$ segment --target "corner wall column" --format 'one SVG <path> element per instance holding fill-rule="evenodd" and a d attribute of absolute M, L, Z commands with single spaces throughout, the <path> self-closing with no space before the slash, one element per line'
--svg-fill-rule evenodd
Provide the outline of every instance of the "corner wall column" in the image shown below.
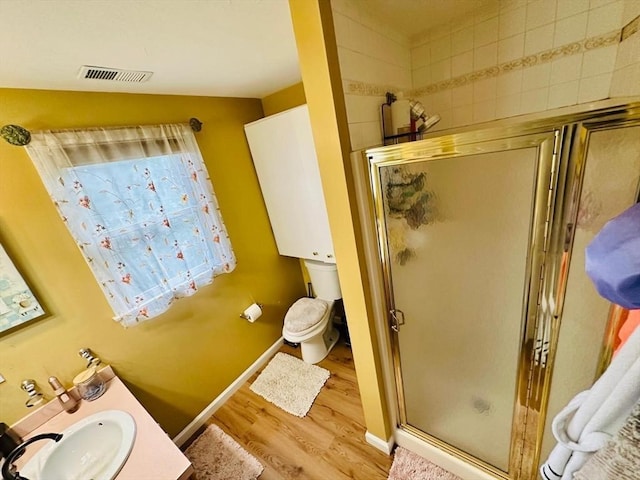
<path fill-rule="evenodd" d="M 339 276 L 348 323 L 365 420 L 368 432 L 381 439 L 389 439 L 393 433 L 390 423 L 375 329 L 372 303 L 367 274 L 363 243 L 361 236 L 353 173 L 350 166 L 350 143 L 346 111 L 330 2 L 329 0 L 289 0 L 304 87 L 310 114 L 313 133 L 338 268 Z"/>

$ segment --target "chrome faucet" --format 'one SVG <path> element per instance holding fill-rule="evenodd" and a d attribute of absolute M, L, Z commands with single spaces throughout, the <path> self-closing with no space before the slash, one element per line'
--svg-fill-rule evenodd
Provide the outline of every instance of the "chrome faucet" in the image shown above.
<path fill-rule="evenodd" d="M 3 480 L 30 480 L 21 476 L 13 463 L 25 450 L 28 445 L 40 440 L 50 439 L 56 442 L 61 441 L 63 434 L 48 433 L 36 435 L 19 445 L 8 454 L 1 470 Z"/>

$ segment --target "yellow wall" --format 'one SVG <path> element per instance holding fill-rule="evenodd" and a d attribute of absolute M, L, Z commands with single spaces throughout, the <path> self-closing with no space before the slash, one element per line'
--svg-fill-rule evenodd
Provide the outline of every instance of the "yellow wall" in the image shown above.
<path fill-rule="evenodd" d="M 306 102 L 304 87 L 302 82 L 301 82 L 262 98 L 262 106 L 265 117 L 273 114 L 305 104 Z"/>
<path fill-rule="evenodd" d="M 280 336 L 283 316 L 290 304 L 305 292 L 297 259 L 278 256 L 242 126 L 263 116 L 260 100 L 217 98 L 0 89 L 0 125 L 15 123 L 33 130 L 80 127 L 183 122 L 197 116 L 205 125 L 197 136 L 239 264 L 233 273 L 220 276 L 194 296 L 177 301 L 164 315 L 129 330 L 110 320 L 113 314 L 48 196 L 25 150 L 0 141 L 0 240 L 49 315 L 0 335 L 0 372 L 8 380 L 0 386 L 0 411 L 4 422 L 11 423 L 28 413 L 20 381 L 32 377 L 51 399 L 51 391 L 45 379 L 56 374 L 67 386 L 84 365 L 76 351 L 87 346 L 114 368 L 159 423 L 174 436 Z M 255 300 L 265 304 L 265 315 L 252 325 L 238 317 L 240 312 Z"/>
<path fill-rule="evenodd" d="M 352 173 L 349 161 L 350 147 L 348 127 L 329 0 L 289 0 L 305 92 L 309 108 L 313 132 L 338 268 L 339 277 L 351 339 L 352 347 L 367 429 L 370 433 L 386 441 L 391 435 L 380 361 L 377 350 L 372 306 L 366 274 L 366 266 L 359 227 L 359 221 Z"/>

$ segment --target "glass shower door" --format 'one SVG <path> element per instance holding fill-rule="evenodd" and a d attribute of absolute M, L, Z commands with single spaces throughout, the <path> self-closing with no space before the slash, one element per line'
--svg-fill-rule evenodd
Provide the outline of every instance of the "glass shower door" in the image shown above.
<path fill-rule="evenodd" d="M 617 337 L 617 328 L 612 332 L 606 332 L 610 312 L 615 314 L 612 304 L 598 294 L 585 271 L 585 249 L 606 222 L 634 204 L 640 201 L 640 126 L 628 123 L 600 126 L 596 129 L 585 129 L 580 136 L 587 145 L 584 156 L 584 166 L 579 168 L 583 175 L 576 215 L 574 240 L 572 247 L 573 253 L 568 278 L 561 325 L 559 330 L 557 352 L 555 360 L 541 455 L 542 463 L 547 458 L 556 441 L 551 432 L 552 420 L 577 393 L 589 388 L 610 360 L 611 350 Z M 603 338 L 608 339 L 606 333 L 613 334 L 608 353 L 608 358 L 601 358 Z"/>
<path fill-rule="evenodd" d="M 531 138 L 510 139 L 502 144 L 490 143 L 458 147 L 453 155 L 429 154 L 408 160 L 399 157 L 373 160 L 377 194 L 379 233 L 385 249 L 383 253 L 393 328 L 396 332 L 394 353 L 399 382 L 402 423 L 494 472 L 506 476 L 513 466 L 512 453 L 521 450 L 521 426 L 514 422 L 522 396 L 517 393 L 526 389 L 529 354 L 524 345 L 532 335 L 536 306 L 530 306 L 531 271 L 536 268 L 543 248 L 553 149 L 553 133 Z"/>

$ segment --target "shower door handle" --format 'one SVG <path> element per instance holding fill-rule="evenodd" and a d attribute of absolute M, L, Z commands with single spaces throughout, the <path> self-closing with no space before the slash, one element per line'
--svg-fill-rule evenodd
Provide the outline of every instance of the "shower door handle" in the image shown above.
<path fill-rule="evenodd" d="M 391 329 L 397 333 L 399 333 L 399 327 L 405 323 L 404 314 L 401 310 L 391 309 L 390 312 L 390 317 Z"/>

